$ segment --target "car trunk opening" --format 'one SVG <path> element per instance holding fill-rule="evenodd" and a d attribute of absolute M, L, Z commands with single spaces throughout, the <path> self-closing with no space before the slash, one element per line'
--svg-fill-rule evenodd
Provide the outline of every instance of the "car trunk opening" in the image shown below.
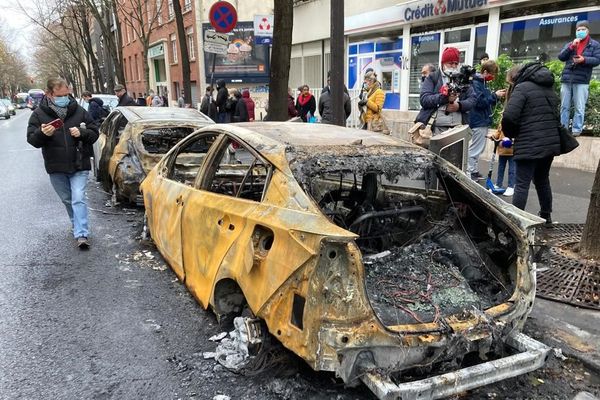
<path fill-rule="evenodd" d="M 434 155 L 418 150 L 402 148 L 368 148 L 358 152 L 350 147 L 331 149 L 320 154 L 296 152 L 290 162 L 294 175 L 328 218 L 335 224 L 359 235 L 356 241 L 362 252 L 366 279 L 366 290 L 372 306 L 379 319 L 387 326 L 434 322 L 442 322 L 442 318 L 452 315 L 464 320 L 509 299 L 513 293 L 516 274 L 517 240 L 513 232 L 484 202 L 439 165 Z"/>

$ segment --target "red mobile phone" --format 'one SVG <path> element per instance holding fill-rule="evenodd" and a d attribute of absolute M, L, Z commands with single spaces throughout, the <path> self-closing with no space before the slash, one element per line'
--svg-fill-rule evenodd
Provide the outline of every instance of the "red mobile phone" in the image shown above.
<path fill-rule="evenodd" d="M 64 124 L 62 120 L 60 119 L 56 119 L 52 121 L 47 124 L 51 125 L 56 129 L 57 129 L 61 128 Z"/>

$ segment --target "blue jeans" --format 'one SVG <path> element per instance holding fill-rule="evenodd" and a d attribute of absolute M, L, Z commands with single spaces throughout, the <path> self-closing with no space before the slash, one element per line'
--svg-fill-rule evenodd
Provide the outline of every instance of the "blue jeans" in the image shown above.
<path fill-rule="evenodd" d="M 226 123 L 227 121 L 226 122 L 227 113 L 225 112 L 219 112 L 217 115 L 217 120 L 214 122 L 219 123 Z"/>
<path fill-rule="evenodd" d="M 589 84 L 574 84 L 562 83 L 561 88 L 561 124 L 568 129 L 569 124 L 571 104 L 574 108 L 574 113 L 572 127 L 572 132 L 576 135 L 580 134 L 583 128 L 585 109 L 589 93 Z"/>
<path fill-rule="evenodd" d="M 515 162 L 512 156 L 506 156 L 500 155 L 499 158 L 497 178 L 496 186 L 501 187 L 503 186 L 503 182 L 504 178 L 506 164 L 508 163 L 509 168 L 508 169 L 508 187 L 514 188 L 515 184 Z"/>
<path fill-rule="evenodd" d="M 83 237 L 87 238 L 89 234 L 88 219 L 88 211 L 85 196 L 85 191 L 88 179 L 89 171 L 79 171 L 71 174 L 63 173 L 53 173 L 49 174 L 51 183 L 55 191 L 58 195 L 65 206 L 73 227 L 73 233 L 75 238 Z"/>

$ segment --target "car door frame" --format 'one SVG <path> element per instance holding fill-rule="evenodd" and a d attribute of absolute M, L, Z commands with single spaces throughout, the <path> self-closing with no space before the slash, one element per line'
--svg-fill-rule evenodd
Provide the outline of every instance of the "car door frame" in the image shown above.
<path fill-rule="evenodd" d="M 191 186 L 173 179 L 172 175 L 178 155 L 192 142 L 200 138 L 220 134 L 215 132 L 203 132 L 198 134 L 193 134 L 181 141 L 169 151 L 161 163 L 156 175 L 157 184 L 153 187 L 151 224 L 154 228 L 153 238 L 161 252 L 181 281 L 185 282 L 186 275 L 183 262 L 182 241 L 182 226 L 181 219 L 183 210 L 192 191 L 196 190 L 194 185 Z M 209 148 L 204 159 L 198 168 L 196 178 L 200 173 L 211 149 L 218 142 L 218 138 Z"/>
<path fill-rule="evenodd" d="M 187 203 L 183 210 L 182 223 L 182 248 L 183 264 L 186 271 L 186 286 L 204 308 L 208 308 L 213 295 L 213 291 L 225 257 L 233 246 L 242 249 L 247 247 L 251 241 L 253 226 L 249 229 L 248 218 L 262 202 L 270 182 L 275 166 L 250 145 L 229 132 L 221 131 L 222 135 L 213 145 L 207 154 L 197 178 L 193 194 L 187 199 Z M 235 140 L 255 157 L 261 160 L 269 169 L 260 202 L 210 191 L 207 185 L 213 181 L 217 166 L 227 148 L 227 139 Z"/>

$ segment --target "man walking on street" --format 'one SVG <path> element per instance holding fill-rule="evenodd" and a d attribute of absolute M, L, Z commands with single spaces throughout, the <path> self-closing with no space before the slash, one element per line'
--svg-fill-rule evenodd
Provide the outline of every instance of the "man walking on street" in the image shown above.
<path fill-rule="evenodd" d="M 108 111 L 103 107 L 103 103 L 102 99 L 93 97 L 92 96 L 91 92 L 85 90 L 82 94 L 82 99 L 88 103 L 88 112 L 95 123 L 99 126 L 102 121 L 108 114 Z"/>
<path fill-rule="evenodd" d="M 592 73 L 592 69 L 596 66 L 600 65 L 600 44 L 589 36 L 589 22 L 584 20 L 576 23 L 576 37 L 573 41 L 566 44 L 558 56 L 560 60 L 566 63 L 561 76 L 561 124 L 568 129 L 569 125 L 571 105 L 574 107 L 574 113 L 571 131 L 574 136 L 579 136 L 583 129 L 585 109 L 589 93 L 589 85 Z"/>
<path fill-rule="evenodd" d="M 470 174 L 471 179 L 475 180 L 483 178 L 479 171 L 478 161 L 481 154 L 484 151 L 485 147 L 488 130 L 492 123 L 493 106 L 495 106 L 499 98 L 505 97 L 505 90 L 498 90 L 493 94 L 487 86 L 487 82 L 491 82 L 497 74 L 499 69 L 497 64 L 493 61 L 489 60 L 483 63 L 481 67 L 481 73 L 477 73 L 474 77 L 472 86 L 475 93 L 475 103 L 469 114 L 469 125 L 472 131 L 472 137 L 469 144 L 467 173 Z"/>
<path fill-rule="evenodd" d="M 52 78 L 47 81 L 46 95 L 41 101 L 39 107 L 34 110 L 29 119 L 27 131 L 27 141 L 36 148 L 41 148 L 46 171 L 49 175 L 51 184 L 65 206 L 72 224 L 73 234 L 79 248 L 84 250 L 89 248 L 89 240 L 88 211 L 85 195 L 85 191 L 91 166 L 90 158 L 93 154 L 92 146 L 99 136 L 97 126 L 91 117 L 75 100 L 70 94 L 67 82 L 61 78 Z"/>
<path fill-rule="evenodd" d="M 137 104 L 132 98 L 128 96 L 127 92 L 124 86 L 120 84 L 116 84 L 114 88 L 114 92 L 117 96 L 119 99 L 118 106 L 137 106 Z"/>
<path fill-rule="evenodd" d="M 318 108 L 322 123 L 331 124 L 333 123 L 333 115 L 332 98 L 330 86 L 331 82 L 330 76 L 330 72 L 328 72 L 327 81 L 327 86 L 323 89 L 320 97 L 318 103 Z M 346 89 L 344 86 L 343 97 L 344 108 L 345 116 L 345 120 L 349 117 L 351 113 L 351 101 Z"/>

